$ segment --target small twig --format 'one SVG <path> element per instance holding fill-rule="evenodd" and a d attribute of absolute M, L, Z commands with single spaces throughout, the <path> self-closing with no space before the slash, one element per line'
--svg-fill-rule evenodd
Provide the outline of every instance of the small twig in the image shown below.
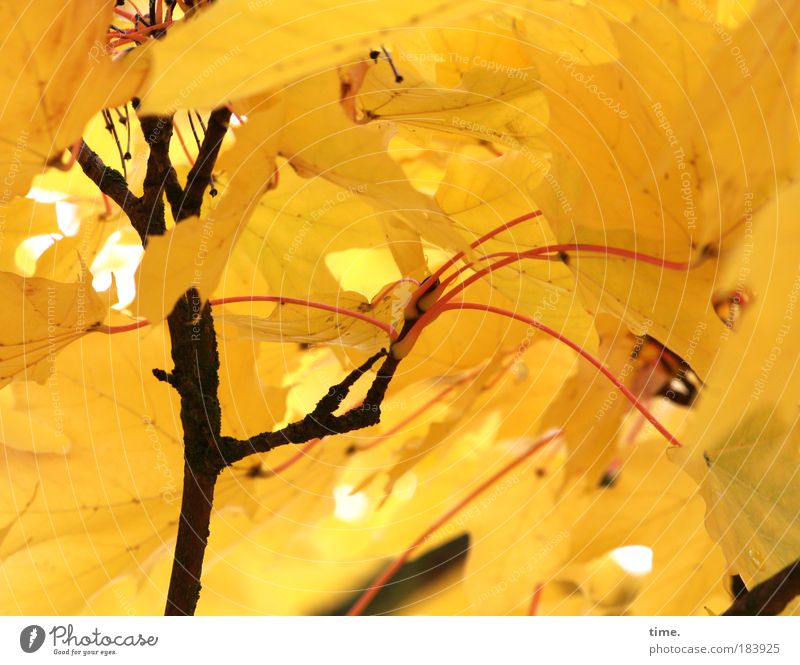
<path fill-rule="evenodd" d="M 395 83 L 401 83 L 404 81 L 404 77 L 400 73 L 397 68 L 390 54 L 385 46 L 381 45 L 381 49 L 389 64 L 395 76 Z"/>
<path fill-rule="evenodd" d="M 182 201 L 175 214 L 176 221 L 192 216 L 199 215 L 205 190 L 211 181 L 213 169 L 230 121 L 231 111 L 225 107 L 221 107 L 212 112 L 209 118 L 207 129 L 195 163 L 187 177 L 187 181 Z M 171 202 L 174 208 L 175 204 Z"/>
<path fill-rule="evenodd" d="M 313 419 L 323 419 L 332 414 L 336 411 L 347 396 L 352 387 L 364 373 L 370 370 L 377 360 L 386 355 L 386 350 L 381 350 L 369 358 L 360 366 L 349 373 L 347 377 L 338 384 L 330 388 L 327 394 L 320 400 L 312 411 L 307 417 Z"/>
<path fill-rule="evenodd" d="M 106 123 L 106 128 L 110 133 L 116 145 L 120 161 L 120 165 L 122 169 L 123 178 L 127 181 L 127 168 L 125 158 L 125 151 L 124 151 L 112 116 L 110 110 L 106 109 L 102 109 L 101 113 Z"/>
<path fill-rule="evenodd" d="M 800 560 L 797 560 L 774 575 L 737 598 L 723 616 L 775 616 L 780 614 L 790 602 L 800 595 Z"/>
<path fill-rule="evenodd" d="M 201 147 L 201 141 L 195 126 L 191 110 L 187 111 L 187 116 L 196 146 L 198 150 L 198 152 Z"/>
<path fill-rule="evenodd" d="M 332 388 L 319 402 L 313 411 L 300 420 L 290 424 L 280 430 L 259 434 L 247 440 L 240 440 L 230 437 L 222 437 L 220 447 L 221 465 L 230 465 L 254 453 L 263 453 L 285 444 L 294 443 L 303 443 L 310 440 L 336 434 L 341 434 L 378 424 L 381 416 L 381 407 L 386 391 L 400 361 L 384 350 L 375 354 L 359 367 L 351 372 L 344 380 Z M 353 384 L 381 357 L 385 358 L 361 405 L 353 408 L 340 416 L 334 413 L 348 393 Z"/>
<path fill-rule="evenodd" d="M 142 238 L 145 230 L 136 225 L 141 221 L 142 201 L 131 192 L 125 179 L 119 171 L 105 165 L 101 158 L 81 139 L 78 150 L 77 159 L 85 175 L 91 179 L 97 186 L 99 190 L 115 202 L 129 218 Z"/>
<path fill-rule="evenodd" d="M 172 373 L 171 373 L 159 368 L 153 368 L 152 371 L 153 376 L 160 381 L 164 382 L 174 387 L 175 385 L 175 378 Z"/>

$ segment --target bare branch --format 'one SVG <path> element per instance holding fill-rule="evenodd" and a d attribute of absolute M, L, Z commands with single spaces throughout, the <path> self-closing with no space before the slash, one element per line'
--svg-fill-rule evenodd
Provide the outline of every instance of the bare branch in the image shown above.
<path fill-rule="evenodd" d="M 155 377 L 170 384 L 180 396 L 184 449 L 184 479 L 180 518 L 165 613 L 169 615 L 194 615 L 200 592 L 202 567 L 209 534 L 214 488 L 217 476 L 222 467 L 218 464 L 221 417 L 218 394 L 219 376 L 219 359 L 215 329 L 210 304 L 203 303 L 196 289 L 189 289 L 178 301 L 167 319 L 171 341 L 171 351 L 174 367 L 172 371 L 154 370 Z M 195 213 L 185 206 L 186 196 L 179 183 L 169 157 L 169 150 L 173 129 L 172 117 L 141 117 L 140 124 L 150 150 L 142 200 L 143 239 L 146 243 L 148 235 L 165 233 L 165 195 L 177 222 Z M 190 181 L 187 190 L 191 196 L 198 196 L 200 203 L 218 154 L 219 145 L 201 146 L 197 162 L 205 165 L 209 175 L 201 188 L 202 173 Z"/>
<path fill-rule="evenodd" d="M 200 214 L 204 193 L 211 180 L 212 172 L 230 121 L 231 111 L 225 107 L 214 110 L 210 115 L 204 139 L 200 147 L 198 157 L 187 177 L 187 182 L 181 204 L 175 210 L 175 204 L 171 202 L 176 221 Z"/>
<path fill-rule="evenodd" d="M 81 139 L 77 160 L 85 175 L 91 179 L 103 193 L 116 203 L 128 217 L 140 236 L 144 238 L 145 230 L 137 226 L 142 215 L 142 201 L 131 192 L 125 179 L 119 171 L 107 166 L 97 154 Z"/>
<path fill-rule="evenodd" d="M 221 436 L 221 414 L 218 396 L 219 362 L 215 329 L 210 304 L 203 303 L 196 289 L 190 289 L 177 303 L 167 319 L 171 338 L 174 370 L 154 370 L 155 377 L 168 383 L 179 393 L 181 400 L 181 419 L 184 435 L 184 483 L 179 526 L 165 612 L 170 615 L 193 615 L 200 595 L 203 560 L 207 545 L 215 482 L 220 470 L 251 454 L 265 451 L 290 442 L 299 443 L 331 434 L 346 432 L 376 424 L 380 421 L 380 406 L 399 361 L 383 350 L 375 354 L 330 391 L 305 418 L 276 432 L 265 433 L 244 441 Z M 181 190 L 168 155 L 173 126 L 171 117 L 141 118 L 141 126 L 150 149 L 140 214 L 144 242 L 150 234 L 163 233 L 165 226 L 164 194 L 170 205 L 176 223 L 199 214 L 204 194 L 212 179 L 212 173 L 231 115 L 229 109 L 217 109 L 211 115 L 196 163 L 189 173 L 185 189 Z M 386 357 L 361 406 L 340 415 L 334 415 L 357 380 L 382 357 Z"/>
<path fill-rule="evenodd" d="M 181 200 L 184 195 L 169 156 L 169 148 L 173 131 L 173 122 L 171 117 L 163 116 L 149 116 L 140 118 L 141 128 L 150 150 L 143 188 L 142 204 L 147 217 L 146 222 L 148 235 L 159 235 L 165 233 L 167 227 L 162 222 L 164 218 L 164 193 L 171 205 Z"/>
<path fill-rule="evenodd" d="M 314 410 L 302 419 L 274 432 L 263 433 L 246 440 L 240 440 L 229 437 L 222 437 L 220 446 L 221 464 L 230 465 L 252 454 L 267 452 L 279 446 L 291 443 L 302 443 L 315 438 L 345 433 L 378 424 L 381 417 L 381 405 L 390 382 L 400 361 L 383 350 L 371 357 L 363 364 L 348 375 L 342 382 L 331 388 L 326 396 L 320 400 Z M 344 399 L 355 382 L 381 358 L 385 358 L 362 404 L 339 416 L 334 413 Z"/>

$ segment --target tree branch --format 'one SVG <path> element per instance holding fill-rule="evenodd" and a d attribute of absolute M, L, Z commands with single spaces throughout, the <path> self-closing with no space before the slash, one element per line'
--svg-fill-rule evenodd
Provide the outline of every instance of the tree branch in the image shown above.
<path fill-rule="evenodd" d="M 773 576 L 737 598 L 723 616 L 758 616 L 762 615 L 773 616 L 780 614 L 792 600 L 800 595 L 800 560 L 797 560 Z"/>
<path fill-rule="evenodd" d="M 284 443 L 301 442 L 335 433 L 342 433 L 379 423 L 380 406 L 399 361 L 384 350 L 374 355 L 331 390 L 305 418 L 274 433 L 265 433 L 247 441 L 221 436 L 221 411 L 218 397 L 219 359 L 214 323 L 210 303 L 203 303 L 197 290 L 192 288 L 183 295 L 167 318 L 172 347 L 173 371 L 154 370 L 155 377 L 170 384 L 180 396 L 184 446 L 184 479 L 179 526 L 165 611 L 166 615 L 193 615 L 199 598 L 203 560 L 208 541 L 216 478 L 225 467 L 255 452 L 264 452 Z M 181 190 L 169 158 L 169 146 L 172 134 L 172 119 L 167 117 L 141 118 L 141 126 L 150 149 L 141 207 L 137 217 L 144 243 L 151 234 L 163 233 L 165 228 L 165 194 L 176 223 L 200 213 L 204 194 L 212 179 L 212 173 L 231 115 L 229 109 L 217 109 L 212 114 L 195 164 L 188 175 L 186 187 Z M 340 415 L 334 415 L 354 383 L 382 357 L 386 357 L 361 406 Z"/>
<path fill-rule="evenodd" d="M 181 616 L 193 614 L 199 598 L 201 588 L 200 579 L 205 550 L 208 542 L 216 474 L 196 473 L 186 460 L 184 467 L 184 477 L 181 504 L 181 511 L 172 570 L 165 611 L 166 616 Z"/>
<path fill-rule="evenodd" d="M 142 205 L 147 216 L 147 225 L 148 235 L 160 235 L 166 232 L 166 226 L 164 221 L 164 202 L 163 197 L 164 193 L 173 208 L 182 199 L 183 193 L 169 156 L 169 148 L 173 131 L 173 122 L 170 116 L 150 116 L 140 118 L 141 130 L 150 149 L 146 173 L 143 185 Z"/>
<path fill-rule="evenodd" d="M 217 444 L 221 427 L 221 415 L 218 393 L 219 359 L 210 303 L 203 304 L 199 294 L 195 289 L 190 289 L 178 302 L 167 320 L 171 339 L 174 368 L 169 377 L 169 382 L 180 396 L 184 446 L 184 472 L 180 519 L 165 612 L 166 615 L 193 615 L 200 595 L 202 566 L 209 535 L 215 482 L 221 467 L 212 461 L 218 459 Z"/>
<path fill-rule="evenodd" d="M 205 190 L 211 181 L 212 173 L 215 164 L 224 138 L 227 132 L 232 112 L 226 107 L 215 109 L 210 115 L 205 135 L 199 150 L 198 157 L 187 177 L 187 182 L 181 203 L 175 211 L 175 204 L 172 204 L 176 220 L 181 220 L 191 216 L 199 215 Z"/>
<path fill-rule="evenodd" d="M 223 437 L 220 443 L 221 465 L 230 465 L 252 454 L 267 452 L 279 446 L 291 443 L 302 443 L 315 438 L 345 433 L 378 424 L 381 417 L 381 406 L 388 386 L 400 361 L 383 350 L 370 357 L 364 364 L 351 372 L 342 382 L 332 388 L 318 403 L 312 412 L 299 421 L 294 422 L 279 430 L 260 434 L 245 440 L 240 440 L 230 437 Z M 356 381 L 378 361 L 381 357 L 385 358 L 362 404 L 341 415 L 334 414 Z"/>
<path fill-rule="evenodd" d="M 172 371 L 154 370 L 155 377 L 170 384 L 180 396 L 184 449 L 184 480 L 179 525 L 165 610 L 166 615 L 193 615 L 200 595 L 202 565 L 208 540 L 215 482 L 220 470 L 218 446 L 221 426 L 221 416 L 218 396 L 219 376 L 219 360 L 216 337 L 210 304 L 203 303 L 197 290 L 192 287 L 180 298 L 167 319 L 171 341 L 171 351 L 174 367 Z M 177 223 L 187 217 L 184 194 L 168 154 L 174 125 L 171 117 L 140 117 L 140 126 L 150 149 L 140 208 L 134 221 L 145 245 L 150 235 L 166 232 L 165 195 Z M 219 150 L 215 148 L 201 149 L 197 161 L 207 165 L 209 176 L 203 185 L 196 177 L 191 194 L 201 201 Z"/>
<path fill-rule="evenodd" d="M 137 223 L 140 219 L 142 210 L 142 201 L 131 192 L 124 177 L 119 171 L 107 166 L 97 154 L 81 139 L 77 159 L 84 173 L 88 177 L 96 184 L 100 191 L 115 202 L 129 218 L 141 237 L 144 237 L 145 230 L 137 227 Z"/>

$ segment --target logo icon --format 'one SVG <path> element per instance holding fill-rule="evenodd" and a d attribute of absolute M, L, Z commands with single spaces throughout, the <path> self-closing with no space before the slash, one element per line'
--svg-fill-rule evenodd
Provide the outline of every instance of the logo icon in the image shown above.
<path fill-rule="evenodd" d="M 22 630 L 20 636 L 20 645 L 23 651 L 27 653 L 32 653 L 37 651 L 43 645 L 45 638 L 45 632 L 43 628 L 37 625 L 30 625 Z"/>

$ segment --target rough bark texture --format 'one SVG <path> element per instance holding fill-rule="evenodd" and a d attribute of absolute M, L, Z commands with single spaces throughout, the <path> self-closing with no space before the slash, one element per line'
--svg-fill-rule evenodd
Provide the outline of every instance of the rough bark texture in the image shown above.
<path fill-rule="evenodd" d="M 218 387 L 219 358 L 210 304 L 203 303 L 196 289 L 190 289 L 180 299 L 167 319 L 170 334 L 174 367 L 172 371 L 154 370 L 155 377 L 168 382 L 180 395 L 182 424 L 184 433 L 184 484 L 175 554 L 165 613 L 181 615 L 193 614 L 199 597 L 202 563 L 208 539 L 215 481 L 222 467 L 218 447 L 221 423 Z M 78 160 L 85 174 L 97 184 L 98 188 L 120 205 L 146 246 L 149 236 L 166 233 L 165 196 L 176 223 L 199 213 L 204 193 L 210 182 L 212 169 L 230 118 L 230 110 L 222 109 L 212 113 L 215 134 L 201 146 L 197 162 L 203 167 L 193 169 L 185 192 L 181 187 L 169 157 L 169 147 L 173 130 L 172 117 L 142 117 L 139 123 L 150 150 L 142 197 L 137 197 L 130 192 L 122 175 L 104 164 L 97 154 L 82 142 Z"/>
<path fill-rule="evenodd" d="M 219 379 L 219 359 L 215 329 L 210 304 L 203 303 L 197 290 L 193 288 L 186 292 L 176 304 L 168 319 L 174 367 L 170 383 L 179 393 L 181 400 L 181 418 L 184 434 L 184 487 L 179 526 L 165 615 L 194 615 L 200 592 L 202 565 L 208 539 L 215 481 L 220 471 L 218 444 L 221 434 L 221 415 L 218 395 Z M 148 163 L 148 177 L 152 168 L 155 173 L 151 183 L 163 207 L 162 191 L 167 196 L 176 223 L 193 216 L 199 216 L 204 193 L 211 180 L 211 174 L 222 138 L 214 142 L 203 141 L 196 163 L 209 165 L 193 176 L 191 171 L 185 190 L 181 191 L 168 155 L 172 124 L 170 118 L 164 129 L 151 144 L 151 157 Z M 224 137 L 231 114 L 226 108 L 212 113 L 216 120 L 215 125 Z"/>
<path fill-rule="evenodd" d="M 210 533 L 210 522 L 216 478 L 216 474 L 196 473 L 187 461 L 184 467 L 184 480 L 181 503 L 181 512 L 172 570 L 165 611 L 165 615 L 180 616 L 193 614 L 199 599 L 201 587 L 200 579 L 205 551 Z"/>
<path fill-rule="evenodd" d="M 124 177 L 119 171 L 107 166 L 102 160 L 82 139 L 78 150 L 77 161 L 85 175 L 91 179 L 103 193 L 115 202 L 129 218 L 142 239 L 146 236 L 146 228 L 141 226 L 142 215 L 141 210 L 141 200 L 130 192 Z"/>

